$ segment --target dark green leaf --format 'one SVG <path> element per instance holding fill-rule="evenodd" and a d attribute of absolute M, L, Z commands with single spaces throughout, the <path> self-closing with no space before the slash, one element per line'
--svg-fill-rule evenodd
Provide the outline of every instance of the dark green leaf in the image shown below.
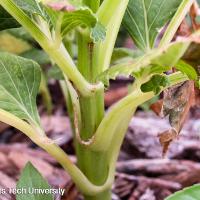
<path fill-rule="evenodd" d="M 51 67 L 48 71 L 48 78 L 52 78 L 58 80 L 63 80 L 64 79 L 63 74 L 59 67 L 55 65 Z"/>
<path fill-rule="evenodd" d="M 185 73 L 188 77 L 190 80 L 196 80 L 198 79 L 198 75 L 196 71 L 192 66 L 185 62 L 181 60 L 181 61 L 178 62 L 175 66 L 175 68 L 182 72 L 183 73 Z"/>
<path fill-rule="evenodd" d="M 14 28 L 7 30 L 7 32 L 17 38 L 30 42 L 32 45 L 35 41 L 31 35 L 22 27 L 19 28 Z"/>
<path fill-rule="evenodd" d="M 40 4 L 38 0 L 14 0 L 14 1 L 18 6 L 29 14 L 36 14 L 41 16 L 45 18 L 46 17 L 45 14 L 44 10 Z"/>
<path fill-rule="evenodd" d="M 178 192 L 177 192 L 164 200 L 199 200 L 200 196 L 200 185 L 198 184 L 196 185 L 194 185 L 188 188 L 186 188 Z"/>
<path fill-rule="evenodd" d="M 25 58 L 31 59 L 35 61 L 39 64 L 42 65 L 49 64 L 51 62 L 49 56 L 42 50 L 36 49 L 32 49 L 28 51 L 27 51 L 20 55 L 21 56 Z"/>
<path fill-rule="evenodd" d="M 35 194 L 37 193 L 32 194 L 29 192 L 29 188 L 32 189 L 40 189 L 49 190 L 51 189 L 48 183 L 47 182 L 33 165 L 29 162 L 25 167 L 21 175 L 20 179 L 17 184 L 17 189 L 21 189 L 23 191 L 27 191 L 22 194 L 17 194 L 16 199 L 19 200 L 53 200 L 53 195 L 51 194 L 41 194 L 43 193 Z"/>
<path fill-rule="evenodd" d="M 161 28 L 172 18 L 176 11 L 182 1 L 183 0 L 129 0 L 129 4 L 123 22 L 130 35 L 133 39 L 135 43 L 139 48 L 143 50 L 148 49 L 153 47 L 154 45 L 155 40 L 159 32 L 160 27 Z"/>
<path fill-rule="evenodd" d="M 149 92 L 153 91 L 156 95 L 157 94 L 161 91 L 162 88 L 167 86 L 169 84 L 169 80 L 168 80 L 167 76 L 163 75 L 155 75 L 146 83 L 142 84 L 141 88 L 142 92 Z"/>
<path fill-rule="evenodd" d="M 26 59 L 7 53 L 0 53 L 0 108 L 9 112 L 22 119 L 24 119 L 30 122 L 38 125 L 40 124 L 36 104 L 36 97 L 39 89 L 41 74 L 40 68 L 38 64 L 30 60 Z"/>
<path fill-rule="evenodd" d="M 20 24 L 6 11 L 4 9 L 1 5 L 0 8 L 0 31 L 12 28 L 15 28 L 20 27 Z"/>

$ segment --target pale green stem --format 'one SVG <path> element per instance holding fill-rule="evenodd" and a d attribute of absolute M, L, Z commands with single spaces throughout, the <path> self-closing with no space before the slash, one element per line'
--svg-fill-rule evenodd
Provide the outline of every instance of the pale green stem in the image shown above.
<path fill-rule="evenodd" d="M 95 74 L 97 75 L 103 71 L 104 71 L 109 68 L 110 64 L 110 62 L 114 47 L 119 30 L 121 25 L 122 19 L 123 17 L 128 4 L 128 0 L 120 0 L 120 2 L 113 8 L 116 8 L 112 11 L 109 7 L 109 12 L 104 13 L 106 16 L 107 14 L 105 13 L 112 13 L 112 17 L 109 18 L 108 21 L 104 22 L 104 25 L 108 25 L 106 27 L 106 37 L 104 41 L 99 43 L 95 44 L 93 54 L 93 66 L 95 66 L 95 69 L 93 70 L 96 70 Z M 101 17 L 100 20 L 101 22 Z"/>
<path fill-rule="evenodd" d="M 125 4 L 126 6 L 127 0 L 104 0 L 97 13 L 97 17 L 98 17 L 100 23 L 106 27 L 110 22 L 110 20 L 113 16 L 113 12 L 114 14 L 118 8 L 119 5 Z M 120 14 L 119 12 L 118 14 Z"/>
<path fill-rule="evenodd" d="M 166 31 L 165 31 L 164 35 L 161 40 L 159 46 L 160 47 L 165 47 L 165 45 L 168 45 L 172 40 L 175 34 L 179 27 L 189 10 L 192 5 L 195 1 L 196 0 L 183 0 L 176 13 L 168 26 Z"/>

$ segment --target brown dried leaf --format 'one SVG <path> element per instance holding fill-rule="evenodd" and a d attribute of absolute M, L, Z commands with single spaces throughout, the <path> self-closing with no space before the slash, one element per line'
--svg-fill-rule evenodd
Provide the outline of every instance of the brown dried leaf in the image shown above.
<path fill-rule="evenodd" d="M 152 104 L 151 105 L 150 107 L 153 112 L 157 115 L 159 116 L 161 112 L 163 105 L 163 100 L 161 100 L 163 99 L 159 100 L 156 102 Z"/>
<path fill-rule="evenodd" d="M 158 135 L 160 143 L 161 144 L 163 148 L 163 152 L 162 153 L 163 157 L 165 156 L 168 150 L 169 146 L 173 140 L 177 138 L 178 134 L 175 129 L 172 129 L 168 130 Z"/>
<path fill-rule="evenodd" d="M 160 134 L 159 135 L 160 142 L 163 148 L 163 155 L 165 155 L 171 142 L 178 137 L 179 134 L 187 117 L 189 111 L 192 105 L 193 106 L 195 102 L 194 82 L 192 81 L 187 81 L 185 82 L 177 85 L 168 89 L 164 92 L 164 98 L 162 112 L 163 117 L 169 116 L 169 121 L 172 128 L 173 129 L 171 129 Z"/>

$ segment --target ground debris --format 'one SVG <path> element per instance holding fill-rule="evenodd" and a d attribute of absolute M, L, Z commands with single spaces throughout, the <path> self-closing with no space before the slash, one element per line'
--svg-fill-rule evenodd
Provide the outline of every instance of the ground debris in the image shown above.
<path fill-rule="evenodd" d="M 14 144 L 10 145 L 2 144 L 0 146 L 0 188 L 15 188 L 16 184 L 21 172 L 26 164 L 29 160 L 41 173 L 48 181 L 50 185 L 54 188 L 59 188 L 66 189 L 65 195 L 62 199 L 69 200 L 73 200 L 66 196 L 75 196 L 75 194 L 77 199 L 78 194 L 77 190 L 71 180 L 69 176 L 63 169 L 58 166 L 57 162 L 46 153 L 39 149 L 30 149 L 27 145 L 21 144 Z M 9 200 L 13 200 L 16 198 L 6 193 L 5 199 Z M 4 198 L 1 194 L 0 200 L 4 200 Z M 56 199 L 61 199 L 61 197 L 57 195 Z M 73 157 L 72 158 L 74 161 Z"/>

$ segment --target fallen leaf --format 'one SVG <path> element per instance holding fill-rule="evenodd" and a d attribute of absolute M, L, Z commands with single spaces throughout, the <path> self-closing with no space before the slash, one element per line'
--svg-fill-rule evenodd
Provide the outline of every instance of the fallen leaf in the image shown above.
<path fill-rule="evenodd" d="M 171 129 L 169 130 L 168 130 L 158 135 L 160 143 L 161 144 L 163 148 L 163 152 L 162 153 L 163 157 L 165 156 L 168 150 L 169 146 L 173 140 L 175 140 L 177 138 L 178 134 L 175 129 Z"/>

